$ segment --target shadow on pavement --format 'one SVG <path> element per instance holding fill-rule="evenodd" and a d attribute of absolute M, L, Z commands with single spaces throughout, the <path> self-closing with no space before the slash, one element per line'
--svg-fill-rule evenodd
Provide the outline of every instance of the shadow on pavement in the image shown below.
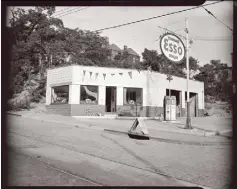
<path fill-rule="evenodd" d="M 148 161 L 138 156 L 132 151 L 124 146 L 120 144 L 116 141 L 106 136 L 105 136 L 102 134 L 101 136 L 111 141 L 123 149 L 128 153 L 134 157 L 138 160 L 149 166 L 154 172 L 155 170 L 155 173 L 162 175 L 168 178 L 172 178 L 173 177 L 169 176 L 162 171 L 158 169 Z"/>

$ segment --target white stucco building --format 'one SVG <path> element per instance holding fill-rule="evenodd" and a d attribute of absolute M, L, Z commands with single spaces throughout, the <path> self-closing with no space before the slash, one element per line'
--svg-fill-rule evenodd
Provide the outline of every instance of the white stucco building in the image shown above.
<path fill-rule="evenodd" d="M 140 71 L 133 69 L 110 68 L 100 67 L 92 67 L 76 65 L 47 70 L 46 106 L 49 112 L 63 115 L 76 116 L 115 114 L 119 112 L 126 116 L 157 117 L 164 113 L 164 97 L 168 95 L 169 83 L 167 79 L 167 75 L 148 71 Z M 190 99 L 192 100 L 191 111 L 191 116 L 203 116 L 204 108 L 204 83 L 202 82 L 190 80 L 189 85 Z M 185 116 L 186 98 L 185 92 L 186 90 L 186 79 L 173 76 L 173 80 L 170 82 L 171 94 L 172 96 L 176 96 L 177 102 L 177 116 Z"/>

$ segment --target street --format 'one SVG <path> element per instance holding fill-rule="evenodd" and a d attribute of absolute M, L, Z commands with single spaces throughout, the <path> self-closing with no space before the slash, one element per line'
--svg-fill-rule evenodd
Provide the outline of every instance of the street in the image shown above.
<path fill-rule="evenodd" d="M 152 140 L 146 141 L 133 140 L 124 135 L 115 134 L 63 125 L 63 124 L 43 122 L 26 118 L 13 116 L 8 116 L 8 144 L 14 149 L 11 153 L 11 161 L 9 170 L 10 178 L 9 185 L 22 186 L 44 185 L 83 186 L 105 185 L 140 186 L 204 186 L 212 188 L 223 189 L 228 187 L 230 180 L 230 165 L 231 145 L 201 146 L 197 146 L 167 143 Z"/>

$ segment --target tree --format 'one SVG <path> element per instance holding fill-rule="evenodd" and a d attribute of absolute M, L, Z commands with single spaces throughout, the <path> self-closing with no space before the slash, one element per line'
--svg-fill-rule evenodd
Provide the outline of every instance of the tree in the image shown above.
<path fill-rule="evenodd" d="M 175 76 L 183 77 L 187 76 L 186 75 L 184 71 L 186 68 L 186 59 L 179 63 L 174 63 L 170 61 L 162 54 L 158 54 L 157 51 L 153 50 L 149 50 L 145 48 L 143 53 L 142 54 L 143 58 L 143 62 L 142 63 L 143 67 L 148 68 L 146 67 L 151 67 L 152 70 L 167 74 L 169 73 Z M 198 62 L 199 64 L 198 60 L 192 57 L 189 57 L 190 70 L 195 71 L 197 71 L 199 67 Z M 170 69 L 169 67 L 170 65 Z"/>
<path fill-rule="evenodd" d="M 232 77 L 231 72 L 231 67 L 228 67 L 227 64 L 221 63 L 221 61 L 219 60 L 212 60 L 211 59 L 210 64 L 205 64 L 204 66 L 200 67 L 200 73 L 194 76 L 196 77 L 193 77 L 197 80 L 205 82 L 204 83 L 205 95 L 208 95 L 213 97 L 217 100 L 221 100 L 226 101 L 230 100 L 230 98 L 232 94 L 232 90 L 231 77 Z"/>
<path fill-rule="evenodd" d="M 24 82 L 30 78 L 31 73 L 36 73 L 40 71 L 44 72 L 47 67 L 48 69 L 50 62 L 50 58 L 52 57 L 53 66 L 63 66 L 72 64 L 89 65 L 104 66 L 108 56 L 110 55 L 110 51 L 107 49 L 108 43 L 108 38 L 100 36 L 98 32 L 97 33 L 81 30 L 77 28 L 73 29 L 65 28 L 61 19 L 51 17 L 55 10 L 55 7 L 45 6 L 47 7 L 35 7 L 35 9 L 24 10 L 20 8 L 11 10 L 13 16 L 10 20 L 10 26 L 9 30 L 15 38 L 15 42 L 13 45 L 11 65 L 11 85 L 10 89 L 12 94 L 21 92 L 23 90 Z M 41 56 L 41 65 L 39 60 Z"/>

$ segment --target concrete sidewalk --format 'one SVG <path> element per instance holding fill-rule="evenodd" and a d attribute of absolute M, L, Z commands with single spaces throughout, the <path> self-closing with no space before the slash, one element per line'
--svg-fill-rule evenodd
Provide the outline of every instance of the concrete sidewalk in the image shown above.
<path fill-rule="evenodd" d="M 152 139 L 155 139 L 161 141 L 173 143 L 178 143 L 194 145 L 209 145 L 226 144 L 230 144 L 231 140 L 227 138 L 219 136 L 215 136 L 203 137 L 209 135 L 205 133 L 211 133 L 198 130 L 187 130 L 181 129 L 173 124 L 167 124 L 160 122 L 156 120 L 144 120 L 148 128 L 149 133 Z M 37 113 L 23 112 L 19 113 L 15 113 L 12 115 L 18 115 L 24 117 L 41 121 L 46 122 L 58 123 L 70 126 L 95 130 L 111 132 L 115 133 L 126 134 L 132 125 L 135 120 L 122 120 L 100 119 L 79 119 L 67 116 L 44 114 Z"/>
<path fill-rule="evenodd" d="M 196 117 L 191 119 L 191 120 L 192 125 L 201 129 L 212 131 L 214 131 L 219 130 L 219 131 L 228 129 L 232 129 L 232 117 L 216 117 L 213 116 L 209 117 Z M 185 124 L 186 122 L 186 118 L 180 118 L 176 119 L 178 120 L 180 124 Z"/>

